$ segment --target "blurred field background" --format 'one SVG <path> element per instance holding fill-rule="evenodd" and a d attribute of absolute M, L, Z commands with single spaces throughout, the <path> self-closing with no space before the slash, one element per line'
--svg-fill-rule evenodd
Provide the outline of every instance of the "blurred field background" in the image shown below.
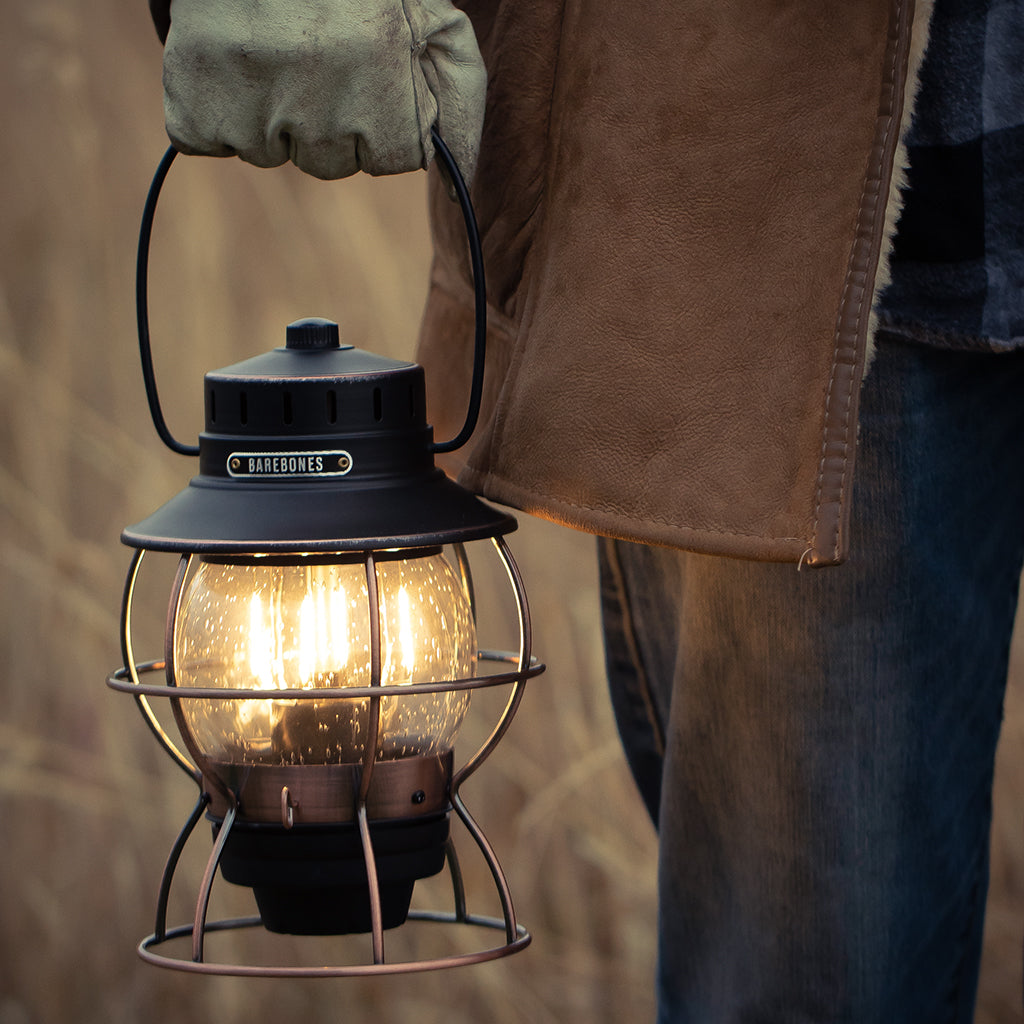
<path fill-rule="evenodd" d="M 526 520 L 511 540 L 532 594 L 537 648 L 549 670 L 530 690 L 508 738 L 466 793 L 507 871 L 520 918 L 535 935 L 529 951 L 496 964 L 404 978 L 343 981 L 253 981 L 200 978 L 146 967 L 134 955 L 137 939 L 151 930 L 156 886 L 166 853 L 193 800 L 193 788 L 157 748 L 130 700 L 107 691 L 102 680 L 118 664 L 117 615 L 128 554 L 117 535 L 184 485 L 192 466 L 163 449 L 150 426 L 137 365 L 132 288 L 135 234 L 146 187 L 166 143 L 162 127 L 159 48 L 143 1 L 4 0 L 0 63 L 4 115 L 0 143 L 0 568 L 2 575 L 0 762 L 0 1024 L 319 1021 L 473 1024 L 617 1024 L 648 1021 L 653 1011 L 654 840 L 619 751 L 604 687 L 591 539 Z M 161 201 L 153 259 L 152 323 L 158 375 L 168 419 L 176 435 L 190 441 L 201 426 L 201 372 L 279 345 L 284 324 L 300 315 L 330 315 L 356 345 L 397 357 L 411 356 L 428 267 L 424 175 L 323 185 L 288 169 L 262 173 L 232 161 L 178 160 Z M 1019 1021 L 1024 894 L 1021 813 L 1024 796 L 1024 661 L 1019 643 L 1000 760 L 989 927 L 978 1022 Z M 188 890 L 198 879 L 208 834 L 201 830 L 170 909 L 172 924 L 189 918 Z M 142 599 L 158 630 L 169 579 L 160 578 Z M 213 894 L 234 912 L 237 896 L 220 883 Z M 160 656 L 155 632 L 142 655 Z"/>

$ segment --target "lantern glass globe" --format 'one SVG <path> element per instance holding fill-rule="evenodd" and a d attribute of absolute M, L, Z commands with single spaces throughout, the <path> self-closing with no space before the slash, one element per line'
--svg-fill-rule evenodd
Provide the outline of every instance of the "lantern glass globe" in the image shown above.
<path fill-rule="evenodd" d="M 182 701 L 185 722 L 200 750 L 212 760 L 232 764 L 288 765 L 358 763 L 364 758 L 371 702 L 368 698 L 274 699 L 267 694 L 274 690 L 372 686 L 370 610 L 365 565 L 362 561 L 324 561 L 321 557 L 218 559 L 203 558 L 186 584 L 173 625 L 174 673 L 177 687 L 250 688 L 261 695 L 252 699 L 198 699 Z M 476 633 L 470 600 L 458 572 L 442 552 L 413 557 L 385 557 L 375 563 L 379 607 L 382 697 L 376 758 L 384 760 L 449 751 L 469 705 L 469 690 L 400 695 L 402 685 L 471 678 L 477 659 Z"/>

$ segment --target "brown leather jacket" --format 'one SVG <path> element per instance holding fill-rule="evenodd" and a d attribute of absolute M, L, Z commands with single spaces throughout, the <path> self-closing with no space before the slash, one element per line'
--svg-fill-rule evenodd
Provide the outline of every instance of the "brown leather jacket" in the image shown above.
<path fill-rule="evenodd" d="M 488 111 L 474 193 L 488 269 L 489 347 L 484 411 L 473 441 L 447 465 L 466 485 L 497 501 L 592 532 L 718 554 L 826 565 L 846 557 L 860 383 L 867 363 L 873 300 L 882 279 L 899 196 L 892 179 L 926 34 L 931 0 L 649 0 L 634 6 L 611 0 L 465 0 L 489 71 Z M 435 227 L 435 263 L 420 344 L 437 435 L 449 437 L 461 426 L 471 366 L 472 298 L 461 220 L 435 179 L 431 203 Z M 167 35 L 169 0 L 149 0 L 161 39 Z"/>
<path fill-rule="evenodd" d="M 473 194 L 486 248 L 490 328 L 484 413 L 473 441 L 450 464 L 468 486 L 500 502 L 588 531 L 710 553 L 820 565 L 841 561 L 846 555 L 859 389 L 867 361 L 872 307 L 895 217 L 893 169 L 926 32 L 929 4 L 907 0 L 656 0 L 634 5 L 597 0 L 467 0 L 490 76 L 488 116 Z M 438 436 L 451 436 L 461 423 L 468 387 L 473 300 L 459 213 L 433 182 L 436 256 L 420 347 Z"/>

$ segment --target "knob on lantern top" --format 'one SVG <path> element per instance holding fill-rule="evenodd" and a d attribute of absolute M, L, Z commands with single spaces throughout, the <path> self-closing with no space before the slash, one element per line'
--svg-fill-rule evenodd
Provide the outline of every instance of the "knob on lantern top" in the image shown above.
<path fill-rule="evenodd" d="M 286 348 L 292 350 L 322 350 L 340 348 L 340 331 L 337 323 L 323 318 L 304 318 L 290 323 L 286 329 Z"/>

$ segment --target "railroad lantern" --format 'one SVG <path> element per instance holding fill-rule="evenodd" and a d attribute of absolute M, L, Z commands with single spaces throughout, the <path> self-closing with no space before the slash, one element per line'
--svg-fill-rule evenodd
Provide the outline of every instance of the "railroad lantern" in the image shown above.
<path fill-rule="evenodd" d="M 516 521 L 452 482 L 434 464 L 434 454 L 462 444 L 473 430 L 482 378 L 483 278 L 472 208 L 453 162 L 439 144 L 466 214 L 477 292 L 477 365 L 467 422 L 457 439 L 438 445 L 426 420 L 424 372 L 419 366 L 374 355 L 342 342 L 335 322 L 311 317 L 288 324 L 281 347 L 204 376 L 205 427 L 195 448 L 173 440 L 160 412 L 149 349 L 145 285 L 149 236 L 157 196 L 175 152 L 165 155 L 146 204 L 139 258 L 139 321 L 144 377 L 157 432 L 174 450 L 199 457 L 198 472 L 183 491 L 121 536 L 134 552 L 125 587 L 121 642 L 124 665 L 107 680 L 115 690 L 133 694 L 162 746 L 199 785 L 197 804 L 169 856 L 159 892 L 155 932 L 140 944 L 140 955 L 154 964 L 210 973 L 277 975 L 372 974 L 428 969 L 492 959 L 525 947 L 530 936 L 516 921 L 509 890 L 493 850 L 459 796 L 462 785 L 496 747 L 518 706 L 527 679 L 544 670 L 531 654 L 531 630 L 525 591 L 505 540 Z M 273 932 L 309 935 L 368 934 L 370 954 L 358 963 L 324 967 L 209 963 L 204 956 L 207 932 L 259 925 Z M 479 651 L 468 545 L 488 546 L 504 567 L 516 608 L 519 648 L 510 652 Z M 170 592 L 163 659 L 137 661 L 132 638 L 133 597 L 146 551 L 177 552 L 180 563 Z M 433 960 L 388 962 L 383 933 L 410 918 L 499 930 L 504 942 Z M 191 925 L 166 928 L 168 894 L 181 851 L 204 815 L 214 837 Z M 489 867 L 503 911 L 499 919 L 469 913 L 453 833 L 453 819 L 462 823 Z M 456 757 L 456 739 L 476 689 L 507 686 L 509 698 L 483 745 L 467 758 Z M 211 891 L 218 871 L 227 881 L 253 889 L 259 916 L 236 921 L 207 922 Z M 453 911 L 409 910 L 416 881 L 446 870 L 452 878 Z M 184 750 L 164 730 L 150 700 L 168 699 Z M 161 950 L 168 939 L 191 935 L 191 960 Z"/>

